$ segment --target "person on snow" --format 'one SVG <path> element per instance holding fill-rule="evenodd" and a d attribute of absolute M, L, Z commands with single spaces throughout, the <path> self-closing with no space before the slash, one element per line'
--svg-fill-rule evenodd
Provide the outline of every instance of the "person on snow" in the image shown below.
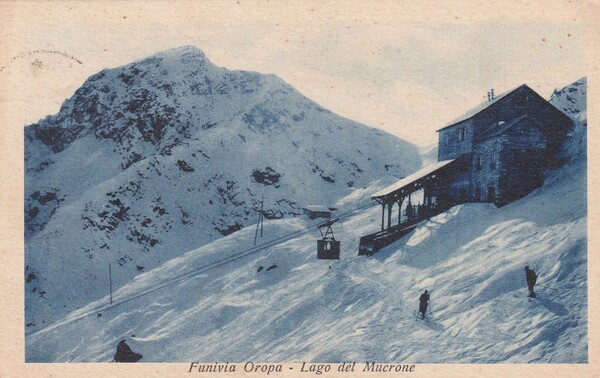
<path fill-rule="evenodd" d="M 424 319 L 427 311 L 428 303 L 430 299 L 430 297 L 428 293 L 428 290 L 425 290 L 423 294 L 422 293 L 419 299 L 420 303 L 419 308 L 419 313 L 421 313 L 422 319 Z"/>
<path fill-rule="evenodd" d="M 537 279 L 537 275 L 536 274 L 533 270 L 529 269 L 529 266 L 525 266 L 526 280 L 529 291 L 529 293 L 528 297 L 531 298 L 536 298 L 536 295 L 534 291 L 534 287 L 536 283 Z"/>
<path fill-rule="evenodd" d="M 142 355 L 137 353 L 133 352 L 128 345 L 125 340 L 121 340 L 117 346 L 117 350 L 114 356 L 114 362 L 136 362 L 142 358 Z"/>

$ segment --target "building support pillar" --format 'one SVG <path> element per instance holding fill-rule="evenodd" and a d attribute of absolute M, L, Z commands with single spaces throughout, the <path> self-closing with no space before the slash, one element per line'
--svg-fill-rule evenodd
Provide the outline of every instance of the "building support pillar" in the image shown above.
<path fill-rule="evenodd" d="M 388 208 L 387 225 L 387 226 L 388 231 L 391 227 L 392 226 L 391 223 L 392 210 L 394 202 L 392 201 L 388 203 Z"/>
<path fill-rule="evenodd" d="M 382 209 L 381 224 L 381 231 L 385 230 L 384 229 L 384 223 L 385 207 L 386 206 L 385 202 L 382 202 L 381 205 L 382 205 Z"/>
<path fill-rule="evenodd" d="M 397 222 L 399 226 L 401 222 L 401 208 L 404 198 L 405 197 L 399 197 L 401 198 L 397 201 L 398 207 L 398 220 Z"/>

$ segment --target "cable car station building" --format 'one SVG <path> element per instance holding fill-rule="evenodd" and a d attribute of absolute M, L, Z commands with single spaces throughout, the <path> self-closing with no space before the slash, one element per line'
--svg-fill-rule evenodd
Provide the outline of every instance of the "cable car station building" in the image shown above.
<path fill-rule="evenodd" d="M 559 150 L 572 126 L 570 118 L 557 109 L 525 84 L 494 98 L 493 89 L 488 94 L 488 100 L 454 120 L 438 131 L 438 161 L 372 195 L 372 199 L 382 206 L 381 231 L 360 238 L 359 255 L 369 255 L 394 242 L 414 229 L 419 222 L 445 211 L 458 204 L 469 202 L 487 202 L 502 206 L 522 197 L 544 183 L 544 169 L 556 166 L 560 163 Z M 410 195 L 422 189 L 423 203 L 413 204 Z"/>

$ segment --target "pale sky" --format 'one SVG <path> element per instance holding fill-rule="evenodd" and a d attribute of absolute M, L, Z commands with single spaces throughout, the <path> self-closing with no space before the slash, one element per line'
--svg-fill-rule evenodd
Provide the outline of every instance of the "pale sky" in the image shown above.
<path fill-rule="evenodd" d="M 438 142 L 435 130 L 486 99 L 486 93 L 491 87 L 499 94 L 525 82 L 546 99 L 557 87 L 562 87 L 586 75 L 586 45 L 584 24 L 577 20 L 506 21 L 494 20 L 464 21 L 458 16 L 426 21 L 393 17 L 381 13 L 364 17 L 310 17 L 303 13 L 274 17 L 247 17 L 219 13 L 219 17 L 191 17 L 183 22 L 171 22 L 168 11 L 146 9 L 143 17 L 125 10 L 121 12 L 113 8 L 100 20 L 87 18 L 73 19 L 68 22 L 33 22 L 20 25 L 22 32 L 10 53 L 2 55 L 0 75 L 24 74 L 17 100 L 27 104 L 27 110 L 22 118 L 23 125 L 32 123 L 47 115 L 56 113 L 65 99 L 71 96 L 87 77 L 103 69 L 120 66 L 162 50 L 190 44 L 200 48 L 214 64 L 231 69 L 249 70 L 277 75 L 308 97 L 337 114 L 386 131 L 421 146 L 425 146 Z M 61 51 L 73 58 L 45 53 L 30 53 L 35 50 Z M 223 22 L 229 15 L 233 21 Z"/>

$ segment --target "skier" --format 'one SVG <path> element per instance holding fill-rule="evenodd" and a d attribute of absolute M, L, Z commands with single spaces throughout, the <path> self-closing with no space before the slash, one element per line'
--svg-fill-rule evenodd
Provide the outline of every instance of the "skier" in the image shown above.
<path fill-rule="evenodd" d="M 425 290 L 423 294 L 422 293 L 419 299 L 420 303 L 419 307 L 419 311 L 422 315 L 422 319 L 424 319 L 427 311 L 428 303 L 430 299 L 430 297 L 428 293 L 428 290 Z"/>
<path fill-rule="evenodd" d="M 529 269 L 529 266 L 525 266 L 526 280 L 529 291 L 529 293 L 528 297 L 531 298 L 536 298 L 536 294 L 535 294 L 534 290 L 533 290 L 537 280 L 537 276 L 535 272 L 533 270 Z"/>
<path fill-rule="evenodd" d="M 114 362 L 136 362 L 142 358 L 142 355 L 137 353 L 133 352 L 125 341 L 126 340 L 121 340 L 118 345 L 116 354 L 114 356 Z"/>

